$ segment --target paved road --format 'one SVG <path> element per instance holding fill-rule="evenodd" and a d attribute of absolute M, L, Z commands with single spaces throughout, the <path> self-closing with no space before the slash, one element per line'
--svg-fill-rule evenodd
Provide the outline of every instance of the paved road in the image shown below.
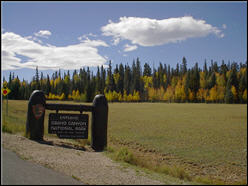
<path fill-rule="evenodd" d="M 76 180 L 71 177 L 64 175 L 61 174 L 52 170 L 36 164 L 20 159 L 15 153 L 10 151 L 3 148 L 2 149 L 2 171 L 1 169 L 2 175 L 1 184 L 6 185 L 83 185 L 83 183 Z"/>

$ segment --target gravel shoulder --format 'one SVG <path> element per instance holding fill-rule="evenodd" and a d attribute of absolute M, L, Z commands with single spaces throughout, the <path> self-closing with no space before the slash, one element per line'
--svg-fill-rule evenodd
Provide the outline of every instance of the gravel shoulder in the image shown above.
<path fill-rule="evenodd" d="M 176 183 L 166 183 L 156 180 L 150 178 L 145 172 L 137 171 L 129 167 L 125 167 L 118 163 L 113 161 L 109 158 L 105 156 L 102 152 L 95 152 L 89 149 L 77 149 L 67 144 L 60 139 L 43 137 L 47 143 L 41 143 L 34 141 L 28 139 L 22 136 L 5 133 L 2 133 L 2 146 L 5 148 L 15 152 L 23 159 L 39 164 L 52 169 L 58 172 L 66 175 L 71 176 L 84 183 L 92 185 L 106 184 L 111 185 L 120 185 L 118 184 L 127 185 L 151 185 L 172 184 Z"/>

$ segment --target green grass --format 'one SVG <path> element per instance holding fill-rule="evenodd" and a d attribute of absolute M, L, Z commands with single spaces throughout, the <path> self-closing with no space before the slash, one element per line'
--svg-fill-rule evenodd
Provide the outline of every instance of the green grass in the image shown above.
<path fill-rule="evenodd" d="M 116 149 L 112 147 L 108 147 L 106 150 L 106 154 L 110 157 L 116 161 L 123 162 L 136 166 L 137 166 L 148 169 L 154 171 L 158 173 L 162 173 L 168 175 L 181 179 L 181 180 L 192 181 L 192 177 L 187 174 L 187 173 L 182 167 L 174 166 L 168 167 L 170 166 L 164 165 L 154 166 L 149 163 L 148 161 L 144 161 L 144 159 L 141 159 L 131 152 L 127 147 L 123 147 L 119 149 Z"/>
<path fill-rule="evenodd" d="M 189 162 L 205 166 L 223 166 L 229 169 L 234 168 L 239 171 L 244 171 L 247 166 L 247 105 L 233 104 L 185 104 L 147 103 L 109 103 L 108 134 L 108 145 L 107 150 L 111 155 L 113 159 L 135 165 L 186 180 L 192 180 L 203 183 L 210 184 L 220 184 L 224 181 L 217 181 L 207 176 L 191 177 L 188 173 L 183 164 L 154 164 L 149 162 L 149 160 L 132 151 L 134 146 L 138 151 L 139 148 L 147 152 L 154 152 L 168 155 L 183 162 Z M 7 117 L 5 111 L 6 104 L 5 99 L 2 108 L 2 130 L 3 132 L 24 134 L 27 115 L 28 101 L 9 100 L 8 115 Z M 54 113 L 55 111 L 46 110 L 44 136 L 57 136 L 53 134 L 48 134 L 48 119 L 49 113 Z M 90 145 L 90 135 L 91 113 L 87 113 L 89 116 L 89 140 L 79 140 L 78 142 L 84 145 Z M 123 148 L 115 149 L 112 145 L 116 143 L 121 143 Z M 79 104 L 74 102 L 65 101 L 56 101 L 56 103 Z M 236 183 L 246 183 L 245 179 L 239 181 L 235 180 Z M 92 103 L 82 103 L 86 105 Z M 55 101 L 46 101 L 50 103 Z M 68 111 L 59 111 L 61 113 Z M 80 113 L 78 112 L 69 112 L 72 113 Z M 172 159 L 168 162 L 173 162 Z"/>
<path fill-rule="evenodd" d="M 73 175 L 72 174 L 72 178 L 78 181 L 79 181 L 81 180 L 77 177 Z"/>
<path fill-rule="evenodd" d="M 126 104 L 120 103 L 109 104 L 109 125 L 108 129 L 109 139 L 141 144 L 148 148 L 156 150 L 163 153 L 169 153 L 182 158 L 201 163 L 225 163 L 229 162 L 241 165 L 245 163 L 243 158 L 246 153 L 247 143 L 247 105 L 206 104 L 175 104 L 153 103 L 128 103 Z"/>

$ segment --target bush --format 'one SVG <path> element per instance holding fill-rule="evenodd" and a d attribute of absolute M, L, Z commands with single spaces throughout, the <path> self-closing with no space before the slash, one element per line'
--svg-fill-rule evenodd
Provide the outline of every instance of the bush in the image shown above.
<path fill-rule="evenodd" d="M 120 161 L 126 162 L 131 164 L 136 165 L 136 162 L 134 157 L 132 153 L 127 150 L 129 149 L 125 148 L 121 148 L 120 150 L 116 152 L 115 160 Z"/>

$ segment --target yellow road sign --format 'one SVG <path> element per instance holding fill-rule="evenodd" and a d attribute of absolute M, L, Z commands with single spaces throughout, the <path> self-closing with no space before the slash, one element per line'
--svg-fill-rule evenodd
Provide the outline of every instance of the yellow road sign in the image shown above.
<path fill-rule="evenodd" d="M 12 91 L 6 87 L 2 88 L 2 93 L 5 97 L 7 95 Z"/>

